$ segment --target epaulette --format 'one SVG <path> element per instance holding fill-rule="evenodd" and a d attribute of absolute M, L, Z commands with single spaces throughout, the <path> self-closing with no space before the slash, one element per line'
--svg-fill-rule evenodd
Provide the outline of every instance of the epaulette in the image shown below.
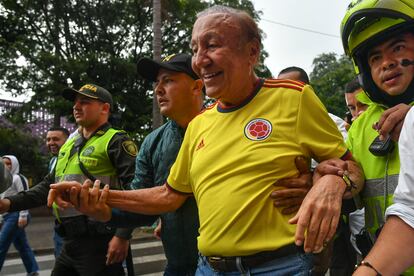
<path fill-rule="evenodd" d="M 296 90 L 300 92 L 302 92 L 302 91 L 306 84 L 304 82 L 287 79 L 265 79 L 264 84 L 263 82 L 263 87 L 274 88 L 282 87 L 283 88 L 288 88 Z"/>

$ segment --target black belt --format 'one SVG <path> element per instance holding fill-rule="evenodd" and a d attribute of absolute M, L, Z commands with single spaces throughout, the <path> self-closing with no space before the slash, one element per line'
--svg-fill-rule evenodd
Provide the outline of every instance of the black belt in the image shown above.
<path fill-rule="evenodd" d="M 94 237 L 98 235 L 113 235 L 115 232 L 115 228 L 110 227 L 106 225 L 106 223 L 95 221 L 90 221 L 87 216 L 82 215 L 80 216 L 70 217 L 61 219 L 61 223 L 58 223 L 56 219 L 55 224 L 55 231 L 62 237 L 70 238 L 89 237 Z"/>
<path fill-rule="evenodd" d="M 290 255 L 298 253 L 303 253 L 303 250 L 302 250 L 294 244 L 290 244 L 273 251 L 265 251 L 254 254 L 253 255 L 236 257 L 219 257 L 213 256 L 205 257 L 212 269 L 218 272 L 224 272 L 239 271 L 242 269 L 246 269 L 253 268 L 270 261 Z"/>

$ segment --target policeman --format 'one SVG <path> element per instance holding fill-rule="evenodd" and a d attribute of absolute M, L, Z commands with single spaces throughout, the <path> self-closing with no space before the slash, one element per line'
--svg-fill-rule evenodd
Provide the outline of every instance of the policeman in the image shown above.
<path fill-rule="evenodd" d="M 125 132 L 112 128 L 108 121 L 113 102 L 111 94 L 105 89 L 93 84 L 86 84 L 78 90 L 68 88 L 63 91 L 63 97 L 74 102 L 73 114 L 77 124 L 82 127 L 82 131 L 67 140 L 60 150 L 54 173 L 50 174 L 30 191 L 6 198 L 0 202 L 0 212 L 28 209 L 46 204 L 50 184 L 66 180 L 75 180 L 79 181 L 99 179 L 102 183 L 109 184 L 112 189 L 128 189 L 128 185 L 134 177 L 135 158 L 137 153 L 137 148 Z M 68 209 L 63 211 L 53 208 L 56 216 L 56 230 L 64 239 L 62 251 L 56 260 L 52 275 L 123 275 L 122 261 L 126 258 L 131 230 L 127 229 L 114 229 L 91 219 L 81 214 L 74 209 Z"/>
<path fill-rule="evenodd" d="M 385 211 L 394 200 L 394 191 L 399 184 L 400 170 L 400 156 L 398 150 L 394 148 L 397 144 L 403 123 L 407 114 L 414 102 L 414 69 L 413 65 L 414 55 L 414 2 L 402 0 L 354 0 L 349 5 L 341 25 L 342 40 L 345 52 L 352 59 L 367 101 L 368 107 L 353 123 L 349 131 L 347 144 L 355 159 L 361 166 L 365 174 L 365 187 L 361 194 L 365 211 L 365 228 L 364 235 L 359 236 L 359 245 L 362 249 L 369 250 L 368 244 L 378 236 L 385 222 Z M 383 255 L 391 254 L 392 259 L 382 261 L 369 257 L 364 259 L 357 271 L 363 275 L 397 275 L 401 273 L 388 269 L 400 262 L 398 253 L 386 250 Z M 403 232 L 394 227 L 392 231 L 394 236 L 392 243 L 398 246 L 405 243 L 393 241 Z M 414 275 L 414 267 L 410 267 L 403 275 Z M 397 251 L 405 253 L 409 251 L 400 246 Z M 406 201 L 408 191 L 404 190 L 404 201 Z M 406 268 L 413 262 L 409 262 L 400 269 Z M 385 244 L 382 240 L 375 244 Z M 411 246 L 410 242 L 406 243 Z"/>

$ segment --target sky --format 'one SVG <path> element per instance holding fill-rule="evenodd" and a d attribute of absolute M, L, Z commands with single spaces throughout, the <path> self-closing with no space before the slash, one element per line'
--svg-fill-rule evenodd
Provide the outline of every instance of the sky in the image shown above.
<path fill-rule="evenodd" d="M 340 24 L 350 0 L 252 0 L 256 10 L 259 10 L 263 12 L 259 26 L 266 34 L 264 41 L 264 48 L 270 56 L 266 59 L 265 63 L 275 77 L 284 67 L 295 66 L 302 67 L 309 75 L 312 70 L 312 63 L 314 58 L 323 53 L 335 52 L 339 55 L 343 54 L 342 44 L 340 38 Z M 0 98 L 22 101 L 28 101 L 29 96 L 20 96 L 16 98 L 12 96 L 0 91 Z M 306 31 L 302 29 L 311 30 Z"/>
<path fill-rule="evenodd" d="M 323 53 L 335 52 L 339 55 L 344 54 L 340 37 L 340 24 L 350 0 L 252 0 L 256 10 L 260 10 L 263 12 L 259 26 L 266 34 L 264 41 L 264 49 L 268 52 L 269 56 L 265 61 L 265 63 L 271 71 L 273 76 L 277 76 L 281 69 L 291 66 L 297 66 L 303 68 L 309 75 L 312 70 L 312 63 L 314 58 Z M 301 30 L 302 29 L 311 30 L 312 32 Z M 295 28 L 289 27 L 284 25 L 294 26 Z"/>

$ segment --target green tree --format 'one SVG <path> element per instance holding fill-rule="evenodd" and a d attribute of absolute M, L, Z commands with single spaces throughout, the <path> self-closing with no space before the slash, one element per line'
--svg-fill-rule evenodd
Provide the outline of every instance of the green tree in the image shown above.
<path fill-rule="evenodd" d="M 162 60 L 161 59 L 162 44 L 161 21 L 161 0 L 153 0 L 153 58 L 158 61 Z M 155 129 L 163 124 L 163 118 L 160 112 L 156 98 L 157 97 L 153 97 L 152 106 L 152 128 Z"/>
<path fill-rule="evenodd" d="M 325 53 L 320 55 L 313 60 L 313 69 L 310 75 L 310 82 L 316 93 L 321 100 L 330 112 L 340 117 L 344 117 L 347 110 L 344 98 L 344 90 L 346 83 L 352 80 L 355 76 L 353 65 L 349 58 L 343 55 L 338 58 L 335 53 Z"/>
<path fill-rule="evenodd" d="M 142 89 L 143 84 L 136 77 L 135 61 L 140 54 L 151 48 L 149 39 L 151 30 L 147 28 L 151 17 L 151 10 L 145 6 L 148 1 L 84 1 L 31 1 L 25 0 L 17 1 L 3 0 L 0 7 L 1 11 L 0 21 L 2 25 L 0 41 L 0 74 L 4 88 L 11 93 L 18 94 L 31 90 L 35 92 L 29 105 L 33 110 L 43 106 L 54 115 L 57 124 L 61 115 L 71 114 L 71 104 L 63 100 L 59 95 L 63 88 L 69 85 L 78 88 L 85 83 L 92 82 L 108 88 L 113 94 L 116 104 L 114 111 L 122 116 L 120 122 L 135 122 L 128 124 L 124 123 L 120 126 L 132 131 L 140 132 L 149 120 L 150 101 L 146 89 Z M 17 59 L 24 60 L 22 64 L 15 63 Z"/>
<path fill-rule="evenodd" d="M 136 76 L 136 61 L 143 56 L 152 57 L 152 42 L 153 38 L 152 23 L 152 1 L 146 0 L 79 1 L 71 0 L 66 1 L 54 0 L 0 0 L 0 83 L 5 90 L 16 95 L 31 91 L 35 93 L 25 109 L 30 111 L 42 107 L 55 115 L 55 124 L 59 123 L 60 115 L 71 115 L 71 104 L 63 100 L 59 93 L 68 85 L 78 88 L 85 83 L 95 83 L 108 89 L 113 94 L 115 103 L 114 114 L 120 127 L 131 133 L 139 142 L 151 128 L 152 85 Z M 209 5 L 222 4 L 244 9 L 258 20 L 260 14 L 255 11 L 252 3 L 248 0 L 203 1 L 189 0 L 163 0 L 162 4 L 161 19 L 162 30 L 163 54 L 170 54 L 180 52 L 190 52 L 189 45 L 192 27 L 197 13 Z M 270 76 L 269 70 L 262 65 L 258 68 L 259 76 Z M 262 62 L 267 54 L 263 53 Z"/>
<path fill-rule="evenodd" d="M 32 183 L 36 184 L 47 172 L 46 164 L 47 164 L 46 156 L 41 151 L 43 143 L 40 139 L 32 136 L 29 131 L 19 128 L 10 123 L 6 119 L 2 118 L 0 121 L 0 156 L 8 154 L 15 155 L 19 161 L 21 167 L 20 172 L 32 180 Z"/>

